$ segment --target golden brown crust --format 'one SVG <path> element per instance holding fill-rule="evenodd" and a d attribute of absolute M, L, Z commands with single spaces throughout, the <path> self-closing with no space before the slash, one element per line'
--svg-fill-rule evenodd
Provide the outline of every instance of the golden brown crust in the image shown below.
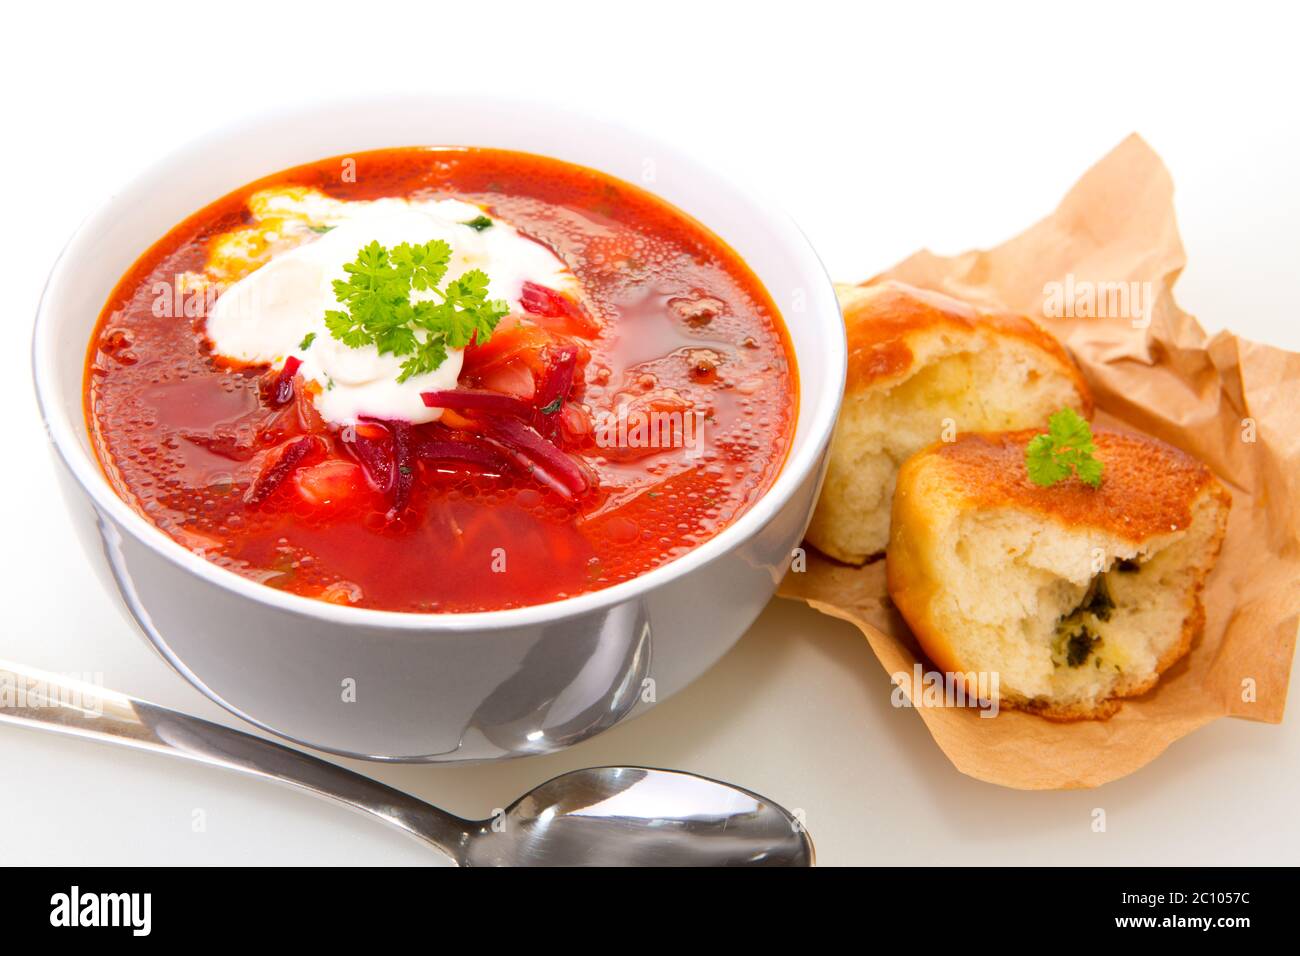
<path fill-rule="evenodd" d="M 845 320 L 848 345 L 848 373 L 846 391 L 851 394 L 897 376 L 908 370 L 914 361 L 911 338 L 921 332 L 944 328 L 966 333 L 973 333 L 983 329 L 1021 340 L 1049 354 L 1073 380 L 1084 405 L 1083 414 L 1090 418 L 1093 410 L 1089 391 L 1075 363 L 1055 338 L 1029 319 L 1018 315 L 982 312 L 955 298 L 892 280 L 885 280 L 851 287 L 840 287 L 839 296 Z"/>
<path fill-rule="evenodd" d="M 1038 514 L 1069 527 L 1089 527 L 1132 542 L 1141 542 L 1154 535 L 1184 529 L 1191 523 L 1191 506 L 1201 489 L 1212 483 L 1224 501 L 1228 495 L 1204 464 L 1174 447 L 1153 438 L 1098 428 L 1093 430 L 1097 455 L 1106 468 L 1100 487 L 1095 490 L 1073 477 L 1045 489 L 1030 481 L 1025 464 L 1025 448 L 1039 430 L 998 433 L 966 433 L 950 443 L 937 443 L 917 455 L 931 455 L 943 470 L 944 479 L 966 506 L 986 508 L 1005 506 Z"/>
<path fill-rule="evenodd" d="M 1122 701 L 1114 696 L 1097 702 L 1091 706 L 1081 703 L 1069 705 L 1059 705 L 1041 700 L 1028 700 L 1005 697 L 1000 702 L 1000 706 L 1033 714 L 1055 723 L 1070 723 L 1083 720 L 1106 720 L 1113 716 L 1122 707 Z M 1151 683 L 1156 683 L 1154 678 Z"/>
<path fill-rule="evenodd" d="M 1206 495 L 1215 499 L 1218 525 L 1214 530 L 1211 551 L 1194 583 L 1191 604 L 1177 640 L 1161 655 L 1152 674 L 1120 683 L 1110 697 L 1091 703 L 1062 704 L 1003 695 L 1002 704 L 1056 721 L 1109 718 L 1120 708 L 1122 700 L 1150 691 L 1163 673 L 1183 657 L 1203 632 L 1206 617 L 1201 593 L 1225 535 L 1231 496 L 1207 467 L 1174 447 L 1147 437 L 1095 428 L 1094 437 L 1107 472 L 1098 490 L 1073 479 L 1045 489 L 1030 483 L 1024 464 L 1024 448 L 1036 431 L 966 434 L 952 443 L 932 445 L 903 464 L 896 493 L 886 571 L 889 595 L 936 668 L 958 674 L 968 670 L 945 633 L 933 624 L 929 610 L 943 579 L 929 558 L 937 552 L 935 511 L 1006 507 L 1031 512 L 1073 528 L 1092 528 L 1134 544 L 1190 526 L 1194 506 Z"/>
<path fill-rule="evenodd" d="M 892 505 L 890 539 L 886 552 L 886 581 L 887 593 L 917 639 L 922 649 L 939 670 L 950 673 L 966 673 L 945 634 L 932 624 L 930 613 L 944 577 L 932 560 L 939 550 L 939 522 L 935 521 L 935 505 L 943 506 L 943 489 L 927 479 L 922 466 L 931 452 L 926 450 L 905 461 L 900 471 Z"/>

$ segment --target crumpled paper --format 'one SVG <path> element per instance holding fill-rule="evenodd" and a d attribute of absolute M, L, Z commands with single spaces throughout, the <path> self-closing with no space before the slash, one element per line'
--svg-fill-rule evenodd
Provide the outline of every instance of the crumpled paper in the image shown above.
<path fill-rule="evenodd" d="M 1096 398 L 1099 422 L 1154 435 L 1203 459 L 1228 486 L 1234 501 L 1223 549 L 1203 595 L 1207 616 L 1204 634 L 1148 694 L 1128 700 L 1110 720 L 1057 723 L 1005 708 L 990 720 L 973 708 L 918 706 L 917 711 L 937 743 L 959 771 L 978 779 L 1018 789 L 1060 789 L 1098 786 L 1136 771 L 1181 737 L 1224 715 L 1278 724 L 1283 715 L 1300 612 L 1300 355 L 1222 332 L 1209 338 L 1194 317 L 1178 308 L 1171 290 L 1186 261 L 1174 215 L 1172 179 L 1161 161 L 1145 142 L 1133 134 L 1086 173 L 1051 215 L 997 248 L 945 258 L 921 251 L 869 281 L 893 278 L 942 292 L 990 310 L 1014 311 L 1033 318 L 1059 338 L 1075 356 Z M 887 597 L 883 560 L 853 569 L 809 550 L 806 570 L 788 573 L 779 592 L 860 627 L 888 674 L 910 675 L 900 686 L 909 697 L 914 664 L 933 669 Z"/>

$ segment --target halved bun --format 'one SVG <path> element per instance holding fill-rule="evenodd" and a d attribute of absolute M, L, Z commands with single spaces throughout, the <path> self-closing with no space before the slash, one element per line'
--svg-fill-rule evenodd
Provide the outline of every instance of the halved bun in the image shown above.
<path fill-rule="evenodd" d="M 871 285 L 837 287 L 848 334 L 849 362 L 845 399 L 831 449 L 828 473 L 807 537 L 818 549 L 841 561 L 859 564 L 884 550 L 888 540 L 890 502 L 899 465 L 914 452 L 948 433 L 1041 426 L 1053 412 L 1067 406 L 1090 418 L 1093 404 L 1082 376 L 1060 343 L 1025 317 L 983 313 L 956 299 L 891 281 Z"/>
<path fill-rule="evenodd" d="M 1025 447 L 1036 431 L 964 435 L 951 444 L 937 443 L 908 460 L 901 469 L 894 498 L 887 570 L 890 597 L 937 668 L 954 674 L 997 673 L 1000 702 L 1057 719 L 1105 718 L 1119 708 L 1119 699 L 1146 692 L 1185 653 L 1204 627 L 1201 591 L 1223 541 L 1231 497 L 1206 466 L 1173 447 L 1154 439 L 1097 429 L 1093 435 L 1105 477 L 1095 490 L 1073 477 L 1045 489 L 1030 482 L 1025 465 Z"/>

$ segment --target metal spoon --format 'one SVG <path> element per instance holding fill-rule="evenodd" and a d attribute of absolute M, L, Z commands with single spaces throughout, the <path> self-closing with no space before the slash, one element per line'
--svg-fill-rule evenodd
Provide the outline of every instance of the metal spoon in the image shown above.
<path fill-rule="evenodd" d="M 766 866 L 812 866 L 814 859 L 813 843 L 802 825 L 787 810 L 752 792 L 688 773 L 631 767 L 604 767 L 573 771 L 547 781 L 514 802 L 497 819 L 463 820 L 396 789 L 311 755 L 259 737 L 84 683 L 0 660 L 0 721 L 169 754 L 287 784 L 378 818 L 442 852 L 458 865 L 563 866 L 567 865 Z"/>

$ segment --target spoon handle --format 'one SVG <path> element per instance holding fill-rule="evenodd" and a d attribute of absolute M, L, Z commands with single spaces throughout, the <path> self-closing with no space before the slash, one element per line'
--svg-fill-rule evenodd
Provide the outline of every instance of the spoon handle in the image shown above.
<path fill-rule="evenodd" d="M 89 684 L 0 659 L 0 723 L 9 723 L 176 756 L 293 786 L 371 816 L 404 831 L 460 862 L 473 825 L 396 789 L 329 762 L 271 741 Z"/>

